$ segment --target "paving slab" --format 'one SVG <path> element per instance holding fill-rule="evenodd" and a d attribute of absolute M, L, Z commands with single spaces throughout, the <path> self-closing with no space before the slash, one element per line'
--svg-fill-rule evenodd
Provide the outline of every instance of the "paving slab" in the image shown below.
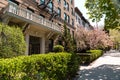
<path fill-rule="evenodd" d="M 89 65 L 87 66 L 80 66 L 80 71 L 78 72 L 79 76 L 78 74 L 77 77 L 73 80 L 120 80 L 120 52 L 110 51 L 112 52 L 108 52 L 106 53 L 95 61 Z"/>

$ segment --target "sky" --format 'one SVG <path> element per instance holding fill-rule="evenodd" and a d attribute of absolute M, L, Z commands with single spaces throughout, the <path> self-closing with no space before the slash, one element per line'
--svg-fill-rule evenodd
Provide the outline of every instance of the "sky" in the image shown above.
<path fill-rule="evenodd" d="M 94 23 L 89 19 L 89 15 L 87 14 L 87 10 L 84 5 L 86 0 L 75 0 L 75 7 L 78 7 L 79 9 L 82 13 L 85 18 L 89 21 L 92 26 L 96 26 L 96 25 L 95 21 Z M 102 19 L 98 24 L 98 26 L 102 26 L 101 25 L 103 26 L 104 24 L 104 20 Z"/>

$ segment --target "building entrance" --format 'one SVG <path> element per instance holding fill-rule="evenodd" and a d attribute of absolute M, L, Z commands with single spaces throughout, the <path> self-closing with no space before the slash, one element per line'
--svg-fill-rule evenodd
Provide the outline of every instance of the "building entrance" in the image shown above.
<path fill-rule="evenodd" d="M 29 55 L 36 54 L 40 54 L 40 37 L 30 36 L 29 39 Z"/>

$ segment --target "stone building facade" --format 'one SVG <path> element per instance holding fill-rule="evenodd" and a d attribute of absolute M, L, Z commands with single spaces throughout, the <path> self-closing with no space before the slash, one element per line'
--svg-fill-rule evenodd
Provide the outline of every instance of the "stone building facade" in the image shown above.
<path fill-rule="evenodd" d="M 4 23 L 5 24 L 12 25 L 16 25 L 23 29 L 23 34 L 24 32 L 25 39 L 27 46 L 26 55 L 36 54 L 43 53 L 47 52 L 52 51 L 54 43 L 54 41 L 58 36 L 58 35 L 62 34 L 64 22 L 72 35 L 73 33 L 74 35 L 75 27 L 75 23 L 74 4 L 74 0 L 0 0 L 0 21 Z"/>

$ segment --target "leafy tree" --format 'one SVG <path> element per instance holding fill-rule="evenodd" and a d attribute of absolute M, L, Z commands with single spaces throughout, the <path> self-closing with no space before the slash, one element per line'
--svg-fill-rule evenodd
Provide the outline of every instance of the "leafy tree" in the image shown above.
<path fill-rule="evenodd" d="M 119 35 L 120 31 L 120 30 L 116 29 L 110 29 L 109 32 L 109 34 L 114 43 L 114 47 L 118 48 L 118 47 L 120 43 L 120 33 Z"/>
<path fill-rule="evenodd" d="M 120 31 L 120 26 L 119 26 L 114 29 Z"/>
<path fill-rule="evenodd" d="M 26 48 L 26 44 L 25 43 L 23 34 L 21 29 L 17 27 L 12 26 L 12 27 L 2 24 L 0 24 L 0 58 L 5 58 L 17 56 L 22 55 L 25 53 Z"/>
<path fill-rule="evenodd" d="M 70 32 L 66 26 L 66 24 L 64 24 L 63 28 L 64 26 L 64 31 L 59 40 L 60 41 L 62 42 L 58 44 L 65 46 L 64 47 L 64 50 L 68 52 L 74 52 L 76 49 L 76 42 L 74 38 L 74 37 L 71 36 Z"/>
<path fill-rule="evenodd" d="M 114 27 L 120 26 L 120 4 L 119 6 L 120 2 L 119 0 L 86 0 L 85 6 L 88 10 L 88 14 L 90 15 L 90 20 L 91 18 L 94 23 L 95 21 L 98 22 L 102 19 L 100 18 L 103 18 L 104 15 L 105 19 L 105 29 L 112 28 L 116 28 Z"/>

